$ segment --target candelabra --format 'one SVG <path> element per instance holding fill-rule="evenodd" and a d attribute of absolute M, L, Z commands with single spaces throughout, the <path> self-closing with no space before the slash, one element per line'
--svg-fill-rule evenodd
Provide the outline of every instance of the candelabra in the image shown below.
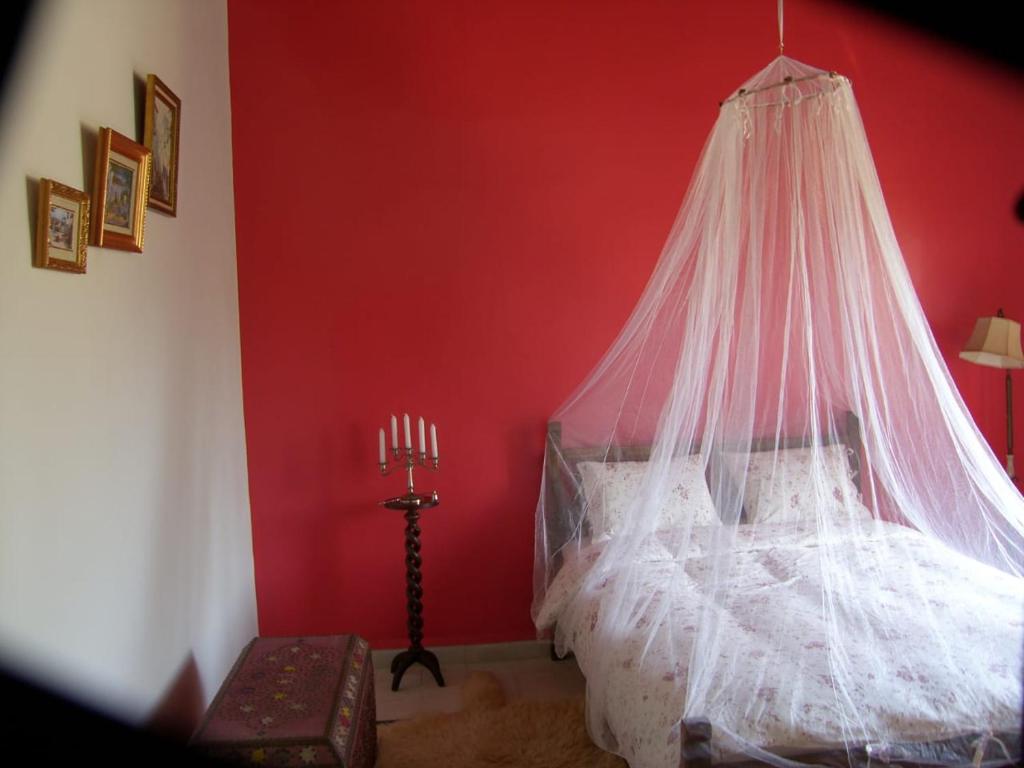
<path fill-rule="evenodd" d="M 440 687 L 445 685 L 437 656 L 423 647 L 422 586 L 419 519 L 421 511 L 437 506 L 439 502 L 437 491 L 433 491 L 428 495 L 416 493 L 414 483 L 414 469 L 417 465 L 430 471 L 438 471 L 439 465 L 435 427 L 431 425 L 432 457 L 427 459 L 425 448 L 423 420 L 419 421 L 420 441 L 418 454 L 413 451 L 410 438 L 408 416 L 405 415 L 405 448 L 401 451 L 397 445 L 397 420 L 392 416 L 392 450 L 395 468 L 401 467 L 407 472 L 407 490 L 405 494 L 380 501 L 385 508 L 403 511 L 405 516 L 406 584 L 409 648 L 395 656 L 391 664 L 392 690 L 397 691 L 404 673 L 417 662 L 429 670 Z M 392 469 L 387 462 L 384 448 L 384 431 L 380 430 L 380 456 L 379 465 L 382 476 L 391 475 Z"/>

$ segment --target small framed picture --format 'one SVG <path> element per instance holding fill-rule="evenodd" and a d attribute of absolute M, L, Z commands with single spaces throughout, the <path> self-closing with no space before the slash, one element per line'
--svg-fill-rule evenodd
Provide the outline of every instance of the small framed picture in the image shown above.
<path fill-rule="evenodd" d="M 181 105 L 180 99 L 155 75 L 148 74 L 146 84 L 144 131 L 144 145 L 153 152 L 152 179 L 148 202 L 150 207 L 175 216 L 177 208 L 177 191 Z"/>
<path fill-rule="evenodd" d="M 147 148 L 108 128 L 100 128 L 99 133 L 95 167 L 92 218 L 92 243 L 98 246 L 138 252 L 143 251 L 144 222 L 150 182 L 152 153 Z"/>
<path fill-rule="evenodd" d="M 40 180 L 36 245 L 34 264 L 39 267 L 78 273 L 86 273 L 90 202 L 88 194 L 46 178 Z"/>

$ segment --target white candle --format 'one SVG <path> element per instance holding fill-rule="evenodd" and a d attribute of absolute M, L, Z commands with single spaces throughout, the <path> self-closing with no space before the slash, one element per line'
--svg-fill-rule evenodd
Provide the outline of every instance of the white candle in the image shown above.
<path fill-rule="evenodd" d="M 430 428 L 431 442 L 431 456 L 434 460 L 438 458 L 438 452 L 437 435 L 436 426 L 432 423 Z"/>
<path fill-rule="evenodd" d="M 418 420 L 419 453 L 425 456 L 426 452 L 425 433 L 425 425 L 424 420 L 421 416 Z"/>
<path fill-rule="evenodd" d="M 392 449 L 397 452 L 398 449 L 398 425 L 397 418 L 393 413 L 391 416 L 391 437 Z"/>
<path fill-rule="evenodd" d="M 411 451 L 412 446 L 410 424 L 410 419 L 407 413 L 403 415 L 404 435 L 405 445 L 406 451 Z"/>
<path fill-rule="evenodd" d="M 386 462 L 386 455 L 385 432 L 382 427 L 379 431 L 379 463 L 383 466 Z"/>

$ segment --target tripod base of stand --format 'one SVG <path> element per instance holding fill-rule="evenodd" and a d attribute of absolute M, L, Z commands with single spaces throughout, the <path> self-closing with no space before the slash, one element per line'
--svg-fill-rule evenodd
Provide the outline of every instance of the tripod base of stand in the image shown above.
<path fill-rule="evenodd" d="M 391 664 L 391 670 L 393 677 L 391 691 L 398 691 L 402 677 L 413 664 L 418 663 L 427 668 L 433 676 L 439 687 L 445 687 L 445 683 L 441 673 L 440 666 L 437 656 L 432 652 L 421 647 L 411 647 L 394 657 Z"/>

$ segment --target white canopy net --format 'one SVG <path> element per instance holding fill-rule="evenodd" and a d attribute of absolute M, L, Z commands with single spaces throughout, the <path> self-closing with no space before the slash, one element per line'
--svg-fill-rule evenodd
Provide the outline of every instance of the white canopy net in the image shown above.
<path fill-rule="evenodd" d="M 704 718 L 711 725 L 710 754 L 719 761 L 756 758 L 782 765 L 827 759 L 839 764 L 911 759 L 934 764 L 998 763 L 1019 756 L 1024 598 L 1024 501 L 981 436 L 952 382 L 915 295 L 892 228 L 849 81 L 781 56 L 723 104 L 661 258 L 631 318 L 604 358 L 551 420 L 538 513 L 534 618 L 540 630 L 553 630 L 558 653 L 573 651 L 587 679 L 588 725 L 593 739 L 637 767 L 678 765 Z"/>

